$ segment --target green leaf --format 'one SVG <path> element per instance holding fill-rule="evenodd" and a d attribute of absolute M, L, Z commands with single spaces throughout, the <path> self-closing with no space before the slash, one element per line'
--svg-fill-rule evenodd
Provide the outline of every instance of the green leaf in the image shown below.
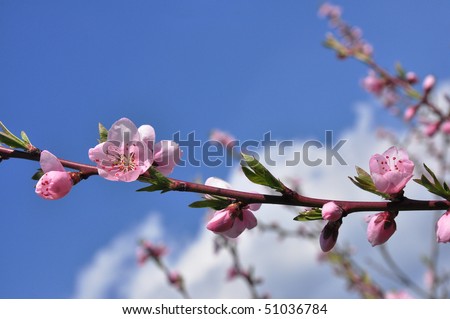
<path fill-rule="evenodd" d="M 414 179 L 415 182 L 423 186 L 430 192 L 444 198 L 448 200 L 450 200 L 450 190 L 448 186 L 444 181 L 443 185 L 436 176 L 434 172 L 425 164 L 423 164 L 425 169 L 431 177 L 432 181 L 428 179 L 425 175 L 422 175 L 420 179 Z"/>
<path fill-rule="evenodd" d="M 98 126 L 100 139 L 99 137 L 99 143 L 103 143 L 103 142 L 107 141 L 108 134 L 108 130 L 104 127 L 102 123 L 99 123 Z"/>
<path fill-rule="evenodd" d="M 243 160 L 244 160 L 247 166 L 242 165 L 242 169 L 247 178 L 251 181 L 256 184 L 267 186 L 280 192 L 286 191 L 286 188 L 280 180 L 276 178 L 257 160 L 252 156 L 242 153 Z"/>
<path fill-rule="evenodd" d="M 21 131 L 21 136 L 22 140 L 26 142 L 27 144 L 32 145 L 27 135 L 24 131 Z"/>
<path fill-rule="evenodd" d="M 41 170 L 43 169 L 38 169 L 36 173 L 31 177 L 34 180 L 39 180 L 44 174 L 45 173 Z"/>
<path fill-rule="evenodd" d="M 196 201 L 190 204 L 189 207 L 194 208 L 211 208 L 215 210 L 221 210 L 225 208 L 230 205 L 230 201 L 217 200 L 209 199 L 205 199 L 207 200 Z"/>
<path fill-rule="evenodd" d="M 140 181 L 145 182 L 151 183 L 152 185 L 136 190 L 139 191 L 145 191 L 150 192 L 157 191 L 161 191 L 161 193 L 164 193 L 171 190 L 170 186 L 171 186 L 172 182 L 166 177 L 161 173 L 153 167 L 150 167 L 148 171 L 149 172 L 149 176 L 140 176 L 139 179 Z"/>
<path fill-rule="evenodd" d="M 0 132 L 0 142 L 10 147 L 15 148 L 22 148 L 20 149 L 28 150 L 28 145 L 30 144 L 22 140 L 16 136 L 10 131 L 7 128 L 0 120 L 0 128 L 1 128 L 3 132 Z"/>
<path fill-rule="evenodd" d="M 309 209 L 304 211 L 304 212 L 299 213 L 299 215 L 294 218 L 294 220 L 299 221 L 305 221 L 322 220 L 322 209 L 317 207 L 315 208 Z"/>
<path fill-rule="evenodd" d="M 390 199 L 390 195 L 385 193 L 379 192 L 376 188 L 370 175 L 360 167 L 356 166 L 356 171 L 358 175 L 358 176 L 353 177 L 355 178 L 349 177 L 349 178 L 355 185 L 364 190 L 373 193 L 382 197 L 386 199 Z"/>

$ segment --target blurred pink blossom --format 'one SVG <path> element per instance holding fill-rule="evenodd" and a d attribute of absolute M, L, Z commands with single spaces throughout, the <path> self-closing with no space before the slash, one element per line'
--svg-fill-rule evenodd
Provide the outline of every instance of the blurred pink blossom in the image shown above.
<path fill-rule="evenodd" d="M 386 299 L 413 299 L 413 297 L 405 291 L 390 291 L 386 293 L 384 297 Z"/>
<path fill-rule="evenodd" d="M 45 199 L 54 200 L 59 199 L 63 197 L 69 193 L 73 185 L 73 182 L 70 176 L 70 173 L 65 171 L 63 166 L 56 156 L 49 152 L 45 150 L 41 152 L 40 159 L 40 164 L 42 169 L 45 174 L 40 178 L 36 186 L 35 191 L 39 196 Z"/>
<path fill-rule="evenodd" d="M 341 17 L 342 11 L 341 7 L 334 5 L 331 4 L 326 2 L 327 3 L 322 4 L 319 9 L 318 14 L 321 17 L 332 19 L 338 19 Z"/>
<path fill-rule="evenodd" d="M 214 129 L 210 134 L 210 140 L 218 142 L 223 145 L 224 148 L 229 149 L 233 148 L 233 146 L 235 146 L 237 142 L 235 138 L 231 135 L 227 133 L 217 129 Z"/>
<path fill-rule="evenodd" d="M 157 260 L 167 253 L 167 249 L 165 246 L 161 245 L 155 245 L 148 241 L 144 240 L 142 240 L 136 254 L 138 263 L 140 265 L 142 265 L 150 258 Z"/>
<path fill-rule="evenodd" d="M 370 159 L 369 166 L 372 179 L 377 190 L 383 193 L 389 194 L 394 196 L 403 190 L 408 181 L 412 178 L 414 169 L 414 163 L 409 158 L 407 153 L 402 149 L 398 149 L 394 146 L 385 151 L 382 155 L 378 154 L 373 155 Z"/>
<path fill-rule="evenodd" d="M 434 76 L 432 75 L 428 75 L 424 78 L 423 83 L 423 87 L 424 91 L 429 92 L 434 86 L 436 82 L 436 80 Z"/>
<path fill-rule="evenodd" d="M 369 92 L 370 93 L 377 95 L 375 96 L 380 96 L 384 89 L 386 84 L 385 80 L 379 77 L 378 76 L 373 70 L 369 70 L 369 72 L 367 76 L 362 80 L 361 84 L 365 90 Z"/>
<path fill-rule="evenodd" d="M 446 120 L 448 121 L 443 122 L 440 127 L 441 131 L 446 134 L 450 134 L 450 120 Z"/>

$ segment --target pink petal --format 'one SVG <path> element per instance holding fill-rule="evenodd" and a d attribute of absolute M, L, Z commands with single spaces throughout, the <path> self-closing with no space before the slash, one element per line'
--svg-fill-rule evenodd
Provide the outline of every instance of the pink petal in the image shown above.
<path fill-rule="evenodd" d="M 243 217 L 243 222 L 244 222 L 247 229 L 251 229 L 257 226 L 257 220 L 255 216 L 251 211 L 247 209 L 243 209 L 242 211 Z"/>
<path fill-rule="evenodd" d="M 159 142 L 155 145 L 154 154 L 154 161 L 156 169 L 162 173 L 162 174 L 167 175 L 171 173 L 176 165 L 180 162 L 181 158 L 181 151 L 178 144 L 173 141 L 164 140 Z"/>
<path fill-rule="evenodd" d="M 155 140 L 155 131 L 153 127 L 149 125 L 143 125 L 139 127 L 138 130 L 140 136 L 140 140 L 144 142 L 147 146 L 153 149 Z"/>
<path fill-rule="evenodd" d="M 380 174 L 384 172 L 382 172 L 380 162 L 384 161 L 385 159 L 382 155 L 378 154 L 374 154 L 370 159 L 369 164 L 370 172 L 372 173 L 376 173 Z"/>
<path fill-rule="evenodd" d="M 46 173 L 52 171 L 58 171 L 63 172 L 65 171 L 63 166 L 56 156 L 49 152 L 45 150 L 41 152 L 40 157 L 40 165 L 44 173 Z"/>
<path fill-rule="evenodd" d="M 135 125 L 132 121 L 126 118 L 121 118 L 113 124 L 108 132 L 108 136 L 107 140 L 110 141 L 121 142 L 140 141 L 140 138 L 137 127 Z"/>
<path fill-rule="evenodd" d="M 247 205 L 248 209 L 252 211 L 256 211 L 259 210 L 262 204 L 260 203 L 254 203 Z"/>
<path fill-rule="evenodd" d="M 224 210 L 217 211 L 214 215 L 212 219 L 207 223 L 206 228 L 214 232 L 219 233 L 226 231 L 233 227 L 233 223 L 235 219 L 231 214 L 228 209 L 222 209 Z"/>

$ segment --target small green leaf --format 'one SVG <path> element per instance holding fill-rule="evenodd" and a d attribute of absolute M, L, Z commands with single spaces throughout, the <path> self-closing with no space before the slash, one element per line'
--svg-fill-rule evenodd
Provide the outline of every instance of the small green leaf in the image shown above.
<path fill-rule="evenodd" d="M 44 174 L 45 173 L 41 170 L 43 169 L 38 169 L 36 173 L 31 177 L 34 180 L 39 180 Z"/>
<path fill-rule="evenodd" d="M 24 131 L 21 131 L 21 136 L 22 140 L 26 142 L 27 144 L 31 145 L 31 143 L 27 135 Z"/>
<path fill-rule="evenodd" d="M 98 126 L 100 139 L 99 137 L 99 143 L 103 143 L 103 142 L 107 141 L 108 134 L 108 130 L 104 127 L 102 123 L 99 123 Z"/>
<path fill-rule="evenodd" d="M 309 209 L 299 213 L 294 219 L 294 220 L 299 221 L 305 221 L 322 220 L 322 209 L 317 207 L 315 208 Z"/>
<path fill-rule="evenodd" d="M 415 182 L 423 186 L 430 192 L 444 198 L 448 200 L 450 200 L 450 190 L 448 186 L 444 181 L 443 185 L 436 176 L 434 172 L 425 164 L 423 164 L 425 169 L 434 181 L 429 180 L 425 175 L 422 175 L 420 179 L 414 179 Z"/>
<path fill-rule="evenodd" d="M 16 148 L 27 149 L 25 145 L 24 146 L 24 142 L 19 139 L 9 136 L 2 132 L 0 132 L 0 142 L 12 148 Z"/>
<path fill-rule="evenodd" d="M 286 191 L 286 188 L 281 181 L 273 176 L 257 159 L 252 156 L 242 153 L 243 160 L 247 166 L 242 165 L 242 169 L 247 178 L 251 181 L 256 184 L 267 186 L 280 192 Z"/>
<path fill-rule="evenodd" d="M 152 185 L 136 190 L 138 191 L 148 191 L 146 192 L 161 191 L 161 193 L 164 193 L 170 191 L 172 182 L 166 177 L 161 173 L 153 167 L 150 167 L 148 171 L 149 175 L 150 176 L 140 176 L 138 180 L 144 182 L 146 182 L 152 184 Z"/>
<path fill-rule="evenodd" d="M 353 177 L 355 178 L 349 177 L 349 178 L 355 185 L 364 190 L 373 193 L 382 197 L 386 199 L 390 199 L 390 195 L 385 193 L 379 192 L 376 188 L 370 175 L 360 167 L 356 166 L 356 171 L 358 175 L 358 176 Z"/>
<path fill-rule="evenodd" d="M 210 199 L 212 200 L 206 199 L 208 200 L 203 200 L 194 202 L 189 205 L 189 207 L 194 208 L 211 208 L 215 210 L 221 210 L 225 208 L 230 205 L 230 201 L 214 200 Z"/>

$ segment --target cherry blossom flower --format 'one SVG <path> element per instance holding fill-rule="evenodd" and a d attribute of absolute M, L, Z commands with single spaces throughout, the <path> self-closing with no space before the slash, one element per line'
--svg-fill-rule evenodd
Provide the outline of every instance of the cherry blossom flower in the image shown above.
<path fill-rule="evenodd" d="M 257 225 L 257 221 L 252 211 L 256 211 L 260 208 L 261 204 L 251 204 L 243 206 L 241 203 L 234 203 L 221 210 L 215 212 L 213 216 L 206 225 L 207 229 L 230 238 L 236 238 L 246 229 L 252 229 Z M 205 182 L 206 185 L 229 189 L 232 187 L 226 182 L 218 178 L 212 177 Z M 211 198 L 211 195 L 206 195 L 205 198 Z"/>
<path fill-rule="evenodd" d="M 35 192 L 41 197 L 45 199 L 54 200 L 59 199 L 63 197 L 69 193 L 73 185 L 73 181 L 72 180 L 69 172 L 65 171 L 63 166 L 56 156 L 49 152 L 45 150 L 41 152 L 40 159 L 40 164 L 42 169 L 45 174 L 40 178 L 36 186 Z"/>
<path fill-rule="evenodd" d="M 394 214 L 387 212 L 383 212 L 374 215 L 370 215 L 368 219 L 367 236 L 368 240 L 371 244 L 373 246 L 379 245 L 384 243 L 393 235 L 396 230 L 396 223 L 394 219 Z"/>
<path fill-rule="evenodd" d="M 450 242 L 450 210 L 449 210 L 442 215 L 438 221 L 436 227 L 436 231 L 437 241 L 440 243 L 446 243 Z"/>
<path fill-rule="evenodd" d="M 334 202 L 329 202 L 325 204 L 324 204 L 322 208 L 322 218 L 325 220 L 332 221 L 336 221 L 342 217 L 343 209 Z"/>
<path fill-rule="evenodd" d="M 122 118 L 114 123 L 108 132 L 107 141 L 99 144 L 89 150 L 89 158 L 97 164 L 99 175 L 109 180 L 129 182 L 134 181 L 142 174 L 147 171 L 153 162 L 153 154 L 152 149 L 155 137 L 154 129 L 149 125 L 143 125 L 138 129 L 133 122 L 126 118 Z"/>
<path fill-rule="evenodd" d="M 409 158 L 407 153 L 401 149 L 397 149 L 394 145 L 382 154 L 383 155 L 377 154 L 373 155 L 370 160 L 369 165 L 372 179 L 377 190 L 384 193 L 394 196 L 401 192 L 407 183 L 413 176 L 414 164 Z"/>
<path fill-rule="evenodd" d="M 450 121 L 448 120 L 443 122 L 440 128 L 442 132 L 444 132 L 446 134 L 450 134 Z"/>

